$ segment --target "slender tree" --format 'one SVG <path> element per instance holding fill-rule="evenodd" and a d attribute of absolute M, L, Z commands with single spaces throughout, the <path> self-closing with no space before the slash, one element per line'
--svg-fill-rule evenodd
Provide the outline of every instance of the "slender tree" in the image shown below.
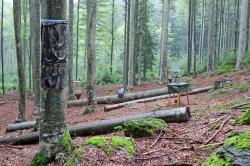
<path fill-rule="evenodd" d="M 114 46 L 114 20 L 115 6 L 115 2 L 116 1 L 112 0 L 112 14 L 111 18 L 112 16 L 111 20 L 112 18 L 111 25 L 111 49 L 110 64 L 110 72 L 112 76 L 113 68 L 113 60 Z"/>
<path fill-rule="evenodd" d="M 163 21 L 162 26 L 161 49 L 161 54 L 160 71 L 160 81 L 163 82 L 167 82 L 168 76 L 168 68 L 167 64 L 168 52 L 168 29 L 169 19 L 170 1 L 168 0 L 164 0 L 163 3 Z"/>
<path fill-rule="evenodd" d="M 74 13 L 74 1 L 72 0 L 70 0 L 68 1 L 69 5 L 68 10 L 69 22 L 69 26 L 68 41 L 68 93 L 69 97 L 73 97 L 74 96 L 73 87 L 73 53 L 74 55 L 73 46 L 73 35 Z"/>
<path fill-rule="evenodd" d="M 75 68 L 76 66 L 75 73 L 76 71 L 75 75 L 75 79 L 78 80 L 78 64 L 79 50 L 79 25 L 80 11 L 79 13 L 80 7 L 80 0 L 78 0 L 77 5 L 77 18 L 76 33 L 76 61 L 75 63 L 76 65 Z"/>
<path fill-rule="evenodd" d="M 96 11 L 97 5 L 96 0 L 87 0 L 87 28 L 86 26 L 87 32 L 87 76 L 87 85 L 88 105 L 91 106 L 92 106 L 96 104 L 96 50 L 95 46 L 96 30 Z"/>
<path fill-rule="evenodd" d="M 208 73 L 212 72 L 214 64 L 213 66 L 213 53 L 214 53 L 213 49 L 214 49 L 213 47 L 214 43 L 213 45 L 214 34 L 213 30 L 214 24 L 213 26 L 214 20 L 214 0 L 210 0 L 208 3 L 208 15 L 209 19 L 208 26 L 208 62 L 207 71 Z"/>
<path fill-rule="evenodd" d="M 239 36 L 238 53 L 236 66 L 236 70 L 240 70 L 242 66 L 242 63 L 244 55 L 246 50 L 245 51 L 246 45 L 245 47 L 246 43 L 246 34 L 247 24 L 248 8 L 248 2 L 249 4 L 248 0 L 242 0 L 242 4 L 240 16 L 240 31 Z"/>
<path fill-rule="evenodd" d="M 202 0 L 201 16 L 201 26 L 200 35 L 199 44 L 200 42 L 199 47 L 199 58 L 200 62 L 199 60 L 200 64 L 201 64 L 203 60 L 203 50 L 204 38 L 205 26 L 205 22 L 204 24 L 205 20 L 205 0 Z"/>
<path fill-rule="evenodd" d="M 22 50 L 21 37 L 21 4 L 20 0 L 13 0 L 13 9 L 14 25 L 15 37 L 16 47 L 17 63 L 18 69 L 19 87 L 19 110 L 18 114 L 17 121 L 24 121 L 26 120 L 25 115 L 26 111 L 25 102 L 26 99 L 25 94 L 25 87 L 26 85 L 25 76 L 24 59 Z"/>
<path fill-rule="evenodd" d="M 3 41 L 4 43 L 3 38 L 3 26 L 4 20 L 3 22 L 4 7 L 4 0 L 2 0 L 2 5 L 1 10 L 2 8 L 1 13 L 1 70 L 2 74 L 1 72 L 2 76 L 2 91 L 4 95 L 5 93 L 5 87 L 4 72 L 4 62 L 3 47 Z"/>
<path fill-rule="evenodd" d="M 127 48 L 128 44 L 126 43 L 130 42 L 128 40 L 128 29 L 129 21 L 128 23 L 129 16 L 128 11 L 129 9 L 128 4 L 129 6 L 129 2 L 128 0 L 124 0 L 125 4 L 125 16 L 124 23 L 125 21 L 124 32 L 124 53 L 123 68 L 123 86 L 128 85 L 128 46 Z"/>
<path fill-rule="evenodd" d="M 41 111 L 41 79 L 40 81 L 41 73 L 41 40 L 40 33 L 41 35 L 40 28 L 40 1 L 36 0 L 31 0 L 29 1 L 30 9 L 30 51 L 32 64 L 33 76 L 33 82 L 34 102 L 34 109 L 33 114 L 39 114 Z"/>
<path fill-rule="evenodd" d="M 128 85 L 129 87 L 133 87 L 134 85 L 134 73 L 135 65 L 134 67 L 135 51 L 135 32 L 136 34 L 135 29 L 135 9 L 136 2 L 135 0 L 131 0 L 130 3 L 130 20 L 129 37 L 129 64 L 128 81 Z"/>

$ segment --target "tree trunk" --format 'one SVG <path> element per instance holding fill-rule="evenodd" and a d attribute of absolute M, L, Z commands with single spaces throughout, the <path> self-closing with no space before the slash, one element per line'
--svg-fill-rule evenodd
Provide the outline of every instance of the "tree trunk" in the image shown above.
<path fill-rule="evenodd" d="M 1 70 L 2 76 L 2 81 L 1 79 L 2 83 L 2 91 L 4 95 L 5 93 L 5 86 L 4 82 L 5 84 L 4 77 L 4 62 L 3 47 L 3 41 L 4 43 L 3 38 L 3 26 L 4 20 L 3 22 L 4 7 L 4 0 L 2 0 L 2 6 L 1 10 L 2 8 L 1 15 L 1 68 L 2 72 Z"/>
<path fill-rule="evenodd" d="M 34 103 L 34 107 L 33 114 L 40 114 L 41 112 L 41 79 L 40 81 L 41 73 L 41 43 L 40 20 L 40 1 L 36 0 L 31 0 L 29 1 L 30 9 L 30 50 L 32 65 L 33 75 Z"/>
<path fill-rule="evenodd" d="M 102 120 L 94 122 L 88 123 L 84 123 L 73 126 L 70 127 L 70 132 L 72 136 L 84 136 L 91 135 L 104 134 L 109 133 L 113 131 L 114 127 L 122 125 L 126 122 L 133 120 L 136 120 L 148 118 L 157 118 L 165 120 L 167 123 L 186 122 L 190 119 L 190 112 L 188 107 L 181 107 L 183 108 L 179 108 L 154 112 L 152 114 L 152 112 L 136 115 L 129 116 L 121 118 L 119 118 L 108 120 Z M 12 136 L 4 138 L 0 138 L 0 144 L 30 144 L 35 143 L 38 141 L 38 137 L 39 133 L 38 132 L 35 132 L 24 135 L 18 136 Z"/>
<path fill-rule="evenodd" d="M 26 100 L 25 93 L 25 87 L 26 85 L 25 76 L 24 59 L 22 50 L 21 37 L 21 4 L 20 0 L 13 0 L 13 9 L 14 23 L 15 37 L 16 47 L 17 63 L 18 69 L 19 87 L 19 112 L 18 114 L 17 121 L 24 121 L 26 120 L 25 115 L 26 111 L 25 100 Z"/>
<path fill-rule="evenodd" d="M 74 16 L 74 1 L 72 0 L 70 0 L 68 1 L 69 5 L 68 9 L 69 15 L 69 23 L 68 43 L 68 75 L 68 96 L 70 97 L 74 97 L 73 84 L 73 56 L 74 52 L 73 47 L 74 40 L 73 39 L 73 32 Z"/>
<path fill-rule="evenodd" d="M 245 47 L 246 43 L 246 33 L 247 23 L 248 7 L 248 2 L 249 4 L 248 0 L 242 0 L 242 3 L 240 19 L 240 29 L 238 49 L 238 54 L 237 59 L 236 70 L 240 70 L 242 66 L 242 64 L 243 58 L 246 52 L 245 51 L 246 45 Z"/>
<path fill-rule="evenodd" d="M 201 21 L 201 27 L 200 34 L 199 49 L 199 61 L 201 65 L 203 61 L 203 54 L 204 34 L 205 30 L 204 26 L 205 28 L 205 22 L 204 24 L 205 20 L 205 0 L 202 1 L 202 5 L 201 18 L 202 16 Z"/>
<path fill-rule="evenodd" d="M 130 23 L 129 22 L 130 18 L 129 14 L 130 12 L 130 8 L 129 6 L 130 2 L 129 0 L 125 0 L 125 19 L 124 36 L 124 55 L 123 72 L 123 86 L 128 85 L 128 74 L 129 62 L 128 64 L 129 56 L 129 47 L 128 49 L 129 41 L 129 27 Z"/>
<path fill-rule="evenodd" d="M 79 13 L 80 7 L 80 0 L 78 0 L 77 7 L 77 18 L 76 33 L 76 63 L 75 61 L 76 65 L 76 67 L 75 71 L 76 69 L 75 73 L 76 71 L 75 75 L 75 79 L 78 80 L 78 64 L 79 50 L 79 23 L 80 11 Z"/>
<path fill-rule="evenodd" d="M 130 101 L 116 104 L 110 105 L 105 105 L 104 107 L 104 111 L 106 111 L 106 112 L 111 110 L 121 108 L 127 105 L 129 105 L 137 103 L 142 103 L 155 101 L 160 99 L 173 98 L 177 96 L 177 94 L 172 95 L 168 94 L 166 95 L 165 95 L 153 97 L 142 99 Z M 214 88 L 212 87 L 214 86 L 210 86 L 203 88 L 199 88 L 195 89 L 188 93 L 191 94 L 196 94 L 206 92 Z"/>
<path fill-rule="evenodd" d="M 95 46 L 96 28 L 96 0 L 87 0 L 87 35 L 88 33 L 87 40 L 87 62 L 88 66 L 87 71 L 87 87 L 88 105 L 91 106 L 92 106 L 96 104 L 96 50 Z"/>
<path fill-rule="evenodd" d="M 135 47 L 134 49 L 135 43 L 135 25 L 135 0 L 131 0 L 130 3 L 130 19 L 129 42 L 129 62 L 128 79 L 128 85 L 129 87 L 133 87 L 134 85 L 134 67 Z"/>
<path fill-rule="evenodd" d="M 40 165 L 42 161 L 39 160 L 41 156 L 49 160 L 45 162 L 48 162 L 52 159 L 54 159 L 57 153 L 61 153 L 70 152 L 72 149 L 72 145 L 70 137 L 67 137 L 68 133 L 65 117 L 65 96 L 63 92 L 65 89 L 65 85 L 67 81 L 66 77 L 67 67 L 67 25 L 66 19 L 67 19 L 67 0 L 45 0 L 43 5 L 43 9 L 42 34 L 42 66 L 41 75 L 42 87 L 45 92 L 45 109 L 42 116 L 42 123 L 40 127 L 40 136 L 39 151 L 32 161 L 32 162 L 38 162 L 37 166 Z"/>
<path fill-rule="evenodd" d="M 119 103 L 123 102 L 128 101 L 145 98 L 157 96 L 163 95 L 168 93 L 168 92 L 167 88 L 160 88 L 162 89 L 157 89 L 145 91 L 141 91 L 141 92 L 125 94 L 125 95 L 122 99 L 120 98 L 116 95 L 112 96 L 108 96 L 98 97 L 96 99 L 97 104 L 106 104 Z M 87 99 L 83 100 L 77 101 L 69 101 L 68 103 L 68 107 L 77 106 L 82 106 L 88 104 Z"/>
<path fill-rule="evenodd" d="M 169 19 L 170 1 L 168 0 L 164 0 L 163 3 L 163 17 L 162 28 L 161 45 L 161 54 L 160 71 L 160 81 L 163 82 L 167 82 L 168 76 L 168 66 L 167 62 L 168 54 L 168 29 Z"/>
<path fill-rule="evenodd" d="M 27 121 L 29 122 L 25 122 L 17 123 L 9 124 L 6 129 L 6 132 L 12 132 L 18 130 L 28 129 L 32 128 L 36 125 L 36 121 Z"/>
<path fill-rule="evenodd" d="M 239 22 L 239 10 L 240 2 L 239 0 L 235 0 L 235 28 L 234 37 L 235 35 L 234 42 L 234 51 L 235 55 L 237 53 L 238 45 L 239 34 L 238 30 L 239 24 L 238 26 Z"/>
<path fill-rule="evenodd" d="M 113 70 L 113 59 L 114 45 L 114 18 L 115 6 L 115 2 L 116 1 L 112 0 L 112 14 L 111 18 L 112 16 L 111 26 L 112 24 L 111 29 L 111 49 L 110 64 L 110 72 L 112 76 Z"/>
<path fill-rule="evenodd" d="M 214 47 L 213 49 L 214 42 L 213 44 L 214 40 L 213 41 L 214 37 L 214 33 L 213 29 L 214 25 L 213 22 L 214 24 L 214 0 L 210 0 L 208 4 L 208 14 L 209 12 L 208 17 L 209 17 L 208 30 L 208 61 L 207 72 L 210 73 L 213 71 L 213 54 L 214 52 L 213 53 Z"/>

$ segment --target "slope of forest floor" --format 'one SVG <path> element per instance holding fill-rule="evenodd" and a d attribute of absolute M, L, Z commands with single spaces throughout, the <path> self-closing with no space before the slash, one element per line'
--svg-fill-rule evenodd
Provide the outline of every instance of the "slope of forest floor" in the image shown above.
<path fill-rule="evenodd" d="M 163 134 L 152 137 L 135 139 L 138 154 L 134 157 L 125 156 L 117 151 L 112 152 L 111 154 L 107 155 L 97 148 L 86 149 L 84 161 L 79 165 L 107 165 L 105 166 L 130 165 L 134 166 L 141 165 L 166 165 L 174 163 L 189 163 L 195 165 L 199 165 L 213 152 L 220 146 L 212 146 L 205 148 L 196 148 L 203 145 L 216 131 L 223 121 L 230 116 L 230 119 L 219 133 L 210 143 L 222 143 L 231 131 L 250 131 L 250 126 L 239 126 L 234 123 L 235 119 L 242 114 L 242 110 L 234 110 L 230 107 L 243 101 L 250 100 L 250 89 L 243 92 L 227 92 L 221 91 L 204 93 L 190 96 L 191 120 L 185 123 L 172 123 L 168 124 L 167 131 Z M 170 105 L 168 105 L 167 99 L 144 103 L 133 105 L 108 112 L 104 112 L 102 104 L 96 107 L 96 112 L 90 115 L 81 115 L 85 107 L 75 107 L 66 109 L 67 119 L 67 124 L 75 124 L 83 122 L 89 122 L 98 120 L 109 119 L 153 111 L 160 109 L 170 108 L 174 107 L 173 99 Z M 8 166 L 9 165 L 28 165 L 38 149 L 38 145 L 12 146 L 0 145 L 0 165 Z M 32 130 L 27 130 L 10 133 L 5 133 L 6 126 L 14 121 L 17 116 L 18 104 L 17 92 L 9 92 L 4 96 L 0 96 L 0 136 L 14 135 L 24 134 Z M 225 76 L 213 76 L 209 78 L 199 75 L 193 81 L 193 88 L 198 87 L 204 87 L 213 84 L 214 81 Z M 230 74 L 227 76 L 233 78 L 236 83 L 243 83 L 250 82 L 250 71 L 245 70 L 240 72 Z M 115 94 L 116 89 L 122 85 L 105 85 L 97 87 L 97 95 L 99 96 Z M 146 83 L 139 87 L 134 87 L 133 92 L 158 88 L 163 86 L 156 83 Z M 32 120 L 36 118 L 32 116 L 32 110 L 33 106 L 31 96 L 27 102 L 27 119 Z M 90 137 L 77 137 L 74 141 L 76 146 Z M 186 105 L 186 100 L 183 96 L 181 104 Z M 119 131 L 110 135 L 123 135 Z M 158 142 L 149 148 L 156 140 Z M 56 162 L 49 165 L 58 165 Z M 87 94 L 84 93 L 83 97 Z"/>

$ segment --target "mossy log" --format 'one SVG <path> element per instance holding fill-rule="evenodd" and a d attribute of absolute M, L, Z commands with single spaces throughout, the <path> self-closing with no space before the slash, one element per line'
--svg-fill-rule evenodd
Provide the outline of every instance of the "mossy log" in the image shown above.
<path fill-rule="evenodd" d="M 9 124 L 6 129 L 6 132 L 10 132 L 18 130 L 28 129 L 32 128 L 36 125 L 36 121 L 26 121 L 28 122 L 15 123 Z"/>
<path fill-rule="evenodd" d="M 108 133 L 113 131 L 114 127 L 119 126 L 120 126 L 126 122 L 133 120 L 136 120 L 148 118 L 157 118 L 162 119 L 167 122 L 185 122 L 189 120 L 190 116 L 190 112 L 188 107 L 181 107 L 183 108 L 178 108 L 174 109 L 158 111 L 156 112 L 152 112 L 136 115 L 128 116 L 126 117 L 107 120 L 102 120 L 94 122 L 86 123 L 84 123 L 69 127 L 70 133 L 72 137 L 81 136 L 103 134 Z M 4 137 L 0 138 L 0 144 L 30 144 L 38 142 L 39 137 L 39 133 L 37 132 L 32 132 L 34 133 L 29 133 L 24 135 L 16 136 Z"/>
<path fill-rule="evenodd" d="M 136 100 L 126 102 L 110 105 L 108 105 L 104 106 L 104 108 L 105 112 L 106 112 L 116 109 L 121 108 L 127 105 L 138 103 L 141 103 L 150 102 L 162 99 L 173 98 L 177 96 L 177 94 L 172 94 L 174 95 L 166 94 L 168 95 L 164 95 L 153 97 L 147 98 Z M 195 89 L 188 93 L 191 94 L 189 95 L 195 94 L 207 92 L 213 88 L 212 86 L 207 86 L 209 87 L 199 88 Z"/>

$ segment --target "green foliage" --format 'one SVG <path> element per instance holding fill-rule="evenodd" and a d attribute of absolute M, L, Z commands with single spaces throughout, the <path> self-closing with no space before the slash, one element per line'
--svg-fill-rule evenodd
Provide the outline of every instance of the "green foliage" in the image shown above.
<path fill-rule="evenodd" d="M 233 165 L 231 164 L 231 160 L 230 159 L 226 159 L 221 156 L 221 155 L 217 153 L 213 153 L 212 156 L 211 156 L 201 165 L 204 166 L 229 166 Z"/>
<path fill-rule="evenodd" d="M 121 137 L 117 136 L 107 137 L 100 136 L 96 136 L 91 138 L 86 141 L 85 141 L 84 145 L 92 145 L 97 147 L 103 149 L 105 153 L 109 154 L 114 148 L 123 148 L 127 150 L 127 151 L 130 155 L 134 155 L 135 153 L 135 147 L 133 139 L 128 137 Z"/>
<path fill-rule="evenodd" d="M 43 155 L 38 153 L 39 154 L 35 154 L 37 155 L 32 159 L 30 166 L 43 166 L 47 164 L 51 159 Z"/>
<path fill-rule="evenodd" d="M 95 109 L 90 107 L 86 107 L 84 111 L 81 113 L 82 115 L 93 114 L 95 111 Z"/>
<path fill-rule="evenodd" d="M 158 105 L 154 105 L 153 107 L 153 111 L 158 111 L 162 109 L 162 106 Z"/>
<path fill-rule="evenodd" d="M 165 121 L 161 119 L 151 118 L 146 118 L 148 119 L 134 120 L 124 123 L 123 128 L 124 128 L 124 132 L 126 136 L 139 137 L 151 136 L 155 134 L 156 132 L 165 128 L 166 127 L 166 123 Z"/>
<path fill-rule="evenodd" d="M 250 53 L 248 53 L 245 57 L 243 61 L 243 64 L 247 67 L 249 68 L 250 66 Z"/>
<path fill-rule="evenodd" d="M 236 122 L 242 125 L 250 125 L 250 109 L 248 109 L 245 113 L 236 120 Z"/>
<path fill-rule="evenodd" d="M 109 73 L 107 72 L 105 72 L 103 76 L 102 81 L 104 83 L 115 83 L 114 78 L 115 77 L 111 77 L 113 76 Z"/>
<path fill-rule="evenodd" d="M 244 84 L 240 84 L 238 88 L 239 90 L 239 92 L 242 92 L 240 93 L 245 92 L 249 90 L 250 90 L 250 83 L 242 83 Z"/>
<path fill-rule="evenodd" d="M 232 135 L 224 141 L 224 145 L 227 146 L 232 146 L 236 147 L 237 150 L 241 151 L 246 150 L 250 150 L 250 133 L 249 131 L 244 133 L 238 134 L 235 133 L 232 137 Z"/>
<path fill-rule="evenodd" d="M 236 62 L 237 58 L 236 54 L 232 53 L 228 53 L 228 55 L 225 55 L 223 59 L 220 61 L 216 70 L 216 74 L 225 74 L 233 72 L 235 69 Z"/>

